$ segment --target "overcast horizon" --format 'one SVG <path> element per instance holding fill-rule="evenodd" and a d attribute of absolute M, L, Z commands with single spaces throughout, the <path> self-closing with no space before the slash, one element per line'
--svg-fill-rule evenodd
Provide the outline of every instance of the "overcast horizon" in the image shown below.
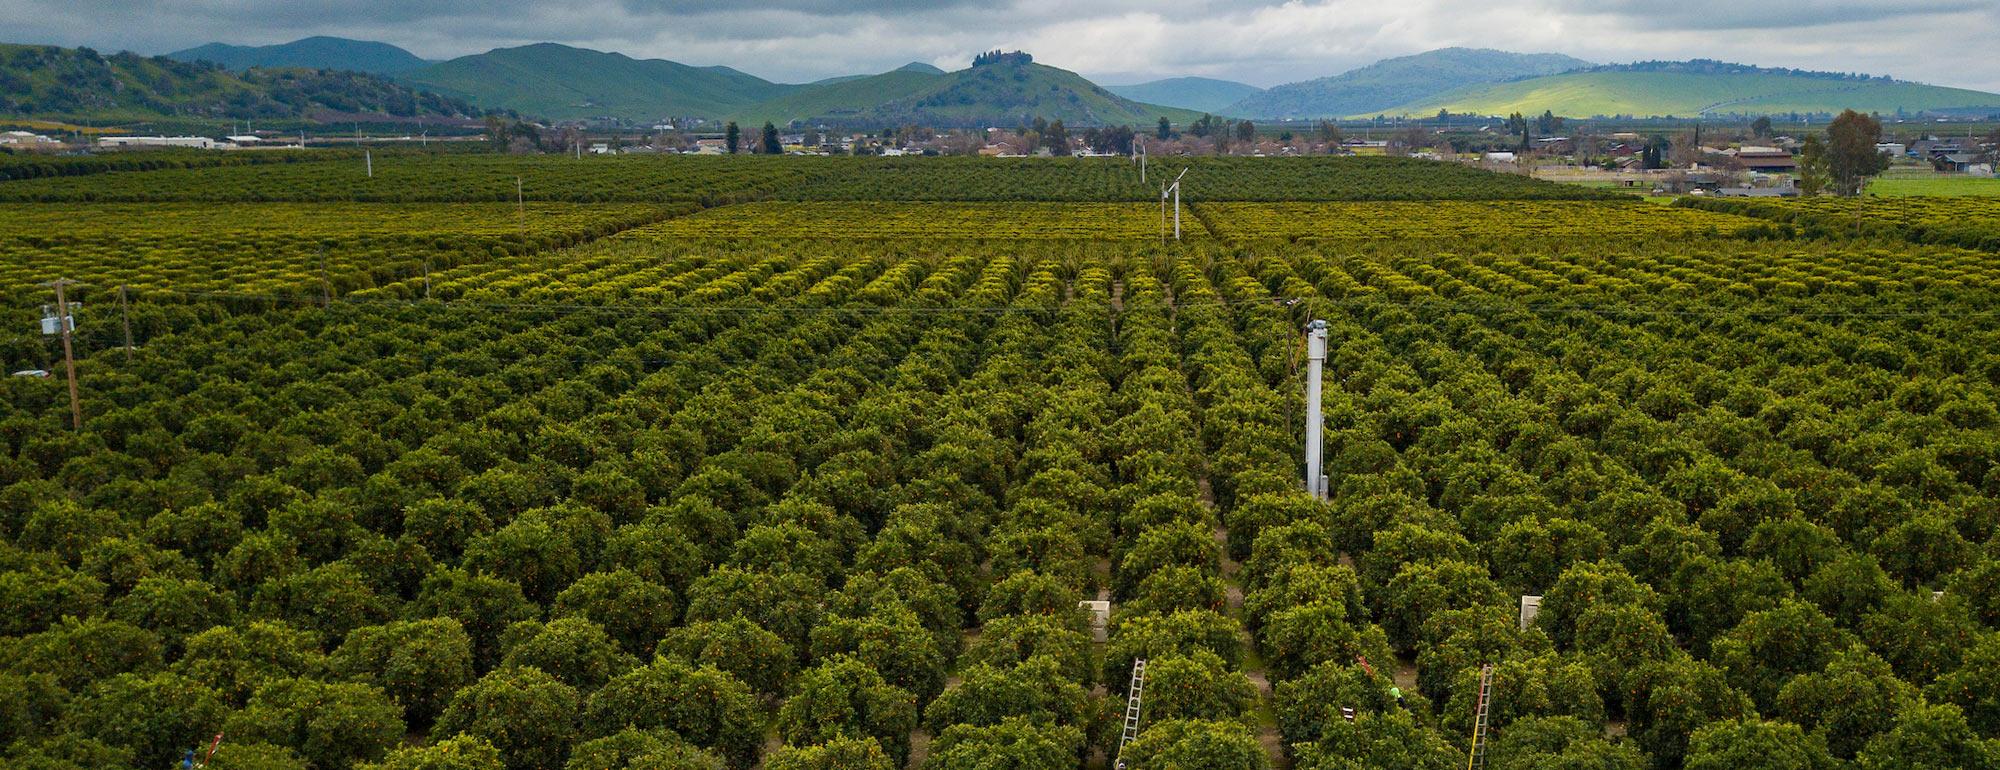
<path fill-rule="evenodd" d="M 2000 92 L 2000 68 L 1991 64 L 1991 33 L 2000 27 L 2000 0 L 1775 2 L 1752 4 L 1702 0 L 1663 5 L 1631 0 L 1529 0 L 1513 8 L 1444 0 L 1414 0 L 1389 6 L 1345 0 L 1228 3 L 1190 0 L 1169 11 L 1135 0 L 1109 0 L 1084 9 L 1051 0 L 1008 0 L 995 4 L 958 0 L 921 4 L 889 0 L 776 0 L 750 9 L 712 0 L 620 0 L 597 7 L 538 6 L 499 10 L 471 0 L 441 0 L 419 6 L 347 0 L 299 0 L 278 13 L 260 11 L 255 0 L 0 0 L 0 42 L 81 46 L 156 55 L 212 42 L 262 46 L 320 34 L 393 43 L 427 59 L 447 59 L 503 47 L 549 42 L 702 66 L 724 65 L 782 83 L 884 71 L 914 61 L 957 70 L 983 49 L 1025 50 L 1041 61 L 1113 85 L 1182 76 L 1216 77 L 1263 87 L 1332 75 L 1379 60 L 1453 46 L 1564 54 L 1596 62 L 1705 58 L 1764 66 L 1861 73 Z"/>

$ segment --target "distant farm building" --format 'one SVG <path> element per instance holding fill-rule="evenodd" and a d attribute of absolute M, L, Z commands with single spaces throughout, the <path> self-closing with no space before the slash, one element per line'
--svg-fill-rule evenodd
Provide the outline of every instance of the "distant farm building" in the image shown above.
<path fill-rule="evenodd" d="M 109 148 L 168 147 L 204 149 L 214 149 L 219 146 L 219 142 L 207 137 L 185 136 L 167 137 L 115 136 L 113 137 L 102 137 L 97 140 L 98 147 Z"/>
<path fill-rule="evenodd" d="M 1737 161 L 1745 170 L 1762 173 L 1788 173 L 1796 171 L 1798 164 L 1796 158 L 1790 153 L 1780 148 L 1746 146 L 1738 150 L 1735 154 Z"/>
<path fill-rule="evenodd" d="M 1942 172 L 1973 174 L 1984 176 L 1991 175 L 1993 166 L 1989 163 L 1982 163 L 1978 156 L 1968 153 L 1953 153 L 1932 157 L 1932 164 L 1935 169 Z"/>
<path fill-rule="evenodd" d="M 0 145 L 15 147 L 40 147 L 58 145 L 59 141 L 47 136 L 25 131 L 8 131 L 0 133 Z"/>

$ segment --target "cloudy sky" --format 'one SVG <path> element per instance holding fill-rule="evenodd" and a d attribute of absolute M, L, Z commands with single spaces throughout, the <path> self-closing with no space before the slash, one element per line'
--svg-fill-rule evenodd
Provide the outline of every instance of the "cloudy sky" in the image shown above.
<path fill-rule="evenodd" d="M 974 51 L 996 48 L 1028 50 L 1040 60 L 1113 84 L 1180 74 L 1233 78 L 1261 86 L 1328 75 L 1383 58 L 1452 45 L 1561 53 L 1601 62 L 1703 57 L 1763 65 L 1878 74 L 2000 92 L 2000 59 L 1993 56 L 1994 32 L 2000 29 L 2000 0 L 1518 0 L 1506 3 L 1459 0 L 1096 0 L 941 0 L 924 4 L 899 0 L 615 0 L 505 3 L 465 0 L 0 0 L 0 41 L 73 45 L 155 54 L 212 41 L 262 45 L 318 34 L 387 41 L 436 60 L 497 47 L 548 41 L 696 64 L 726 64 L 770 79 L 797 82 L 835 75 L 885 70 L 915 60 L 950 68 L 965 66 Z"/>

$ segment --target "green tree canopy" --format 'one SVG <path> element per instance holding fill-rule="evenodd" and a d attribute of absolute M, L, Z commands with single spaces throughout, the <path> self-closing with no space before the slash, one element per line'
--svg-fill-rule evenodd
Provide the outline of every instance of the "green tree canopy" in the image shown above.
<path fill-rule="evenodd" d="M 1774 712 L 1822 738 L 1833 755 L 1844 760 L 1852 759 L 1872 736 L 1888 728 L 1896 714 L 1918 702 L 1915 688 L 1896 678 L 1887 663 L 1859 644 L 1833 655 L 1823 671 L 1800 674 L 1785 684 L 1776 697 Z"/>
<path fill-rule="evenodd" d="M 1496 770 L 1546 770 L 1552 768 L 1582 770 L 1646 770 L 1649 766 L 1646 757 L 1628 742 L 1613 742 L 1605 737 L 1601 729 L 1572 717 L 1528 717 L 1515 721 L 1507 730 L 1498 732 L 1488 751 L 1488 765 Z"/>
<path fill-rule="evenodd" d="M 1125 747 L 1122 756 L 1128 770 L 1166 770 L 1170 768 L 1234 768 L 1244 770 L 1269 770 L 1272 766 L 1269 756 L 1244 724 L 1232 721 L 1174 720 L 1154 723 L 1141 732 L 1138 738 Z"/>
<path fill-rule="evenodd" d="M 1840 766 L 1818 737 L 1807 735 L 1795 724 L 1750 719 L 1731 720 L 1710 723 L 1696 731 L 1690 738 L 1684 770 L 1739 770 L 1750 768 L 1761 770 L 1834 770 Z"/>
<path fill-rule="evenodd" d="M 497 749 L 508 770 L 534 770 L 560 766 L 569 746 L 578 738 L 577 723 L 581 702 L 575 690 L 536 668 L 498 668 L 455 693 L 448 706 L 431 730 L 433 740 L 443 741 L 463 734 Z"/>
<path fill-rule="evenodd" d="M 762 766 L 767 770 L 893 770 L 900 766 L 893 762 L 874 738 L 834 737 L 823 744 L 803 746 L 784 746 L 768 756 Z"/>
<path fill-rule="evenodd" d="M 290 748 L 316 767 L 346 767 L 358 762 L 380 759 L 391 748 L 399 744 L 405 732 L 401 709 L 384 690 L 372 685 L 342 682 L 332 683 L 309 679 L 276 680 L 258 689 L 244 709 L 229 717 L 228 732 L 241 738 L 272 743 Z"/>
<path fill-rule="evenodd" d="M 1834 191 L 1838 194 L 1850 196 L 1859 195 L 1868 178 L 1875 176 L 1887 168 L 1889 162 L 1887 157 L 1875 149 L 1881 138 L 1882 130 L 1880 122 L 1874 118 L 1850 109 L 1835 118 L 1827 129 L 1825 149 L 1828 173 Z"/>
<path fill-rule="evenodd" d="M 1010 717 L 994 725 L 955 724 L 949 727 L 933 739 L 923 767 L 927 770 L 987 770 L 998 767 L 1020 770 L 1069 770 L 1077 766 L 1085 746 L 1084 732 L 1073 726 L 1038 723 L 1024 717 Z"/>
<path fill-rule="evenodd" d="M 1962 768 L 1966 770 L 1993 770 L 2000 767 L 2000 741 L 1985 739 L 1973 731 L 1958 707 L 1950 704 L 1908 708 L 1900 713 L 1890 729 L 1871 740 L 1858 756 L 1857 765 L 1864 770 L 1925 770 L 1948 768 Z"/>
<path fill-rule="evenodd" d="M 508 767 L 502 759 L 500 751 L 493 745 L 480 738 L 468 735 L 458 735 L 424 746 L 406 747 L 390 752 L 381 763 L 357 765 L 356 770 L 504 770 Z"/>
<path fill-rule="evenodd" d="M 607 768 L 630 768 L 648 770 L 725 770 L 726 765 L 722 759 L 689 744 L 671 731 L 661 730 L 640 730 L 628 728 L 615 734 L 577 744 L 571 751 L 565 770 L 603 770 Z"/>
<path fill-rule="evenodd" d="M 795 683 L 795 691 L 778 713 L 779 736 L 792 746 L 818 743 L 838 736 L 875 738 L 900 765 L 908 758 L 908 735 L 917 722 L 916 699 L 911 693 L 886 682 L 872 667 L 852 657 L 841 655 L 800 673 Z"/>
<path fill-rule="evenodd" d="M 342 676 L 382 688 L 403 708 L 406 721 L 419 727 L 427 727 L 441 712 L 453 693 L 474 679 L 471 640 L 457 621 L 444 617 L 356 628 L 329 659 L 333 670 Z"/>
<path fill-rule="evenodd" d="M 580 714 L 587 733 L 602 736 L 626 728 L 671 730 L 699 747 L 716 752 L 736 765 L 748 765 L 761 741 L 762 716 L 748 686 L 713 666 L 698 666 L 670 658 L 657 658 L 651 663 L 615 678 L 590 696 Z"/>
<path fill-rule="evenodd" d="M 183 751 L 223 728 L 226 707 L 216 692 L 194 681 L 174 673 L 137 674 L 127 672 L 95 684 L 74 703 L 66 716 L 65 729 L 75 734 L 129 750 L 140 767 L 166 767 L 180 759 Z"/>

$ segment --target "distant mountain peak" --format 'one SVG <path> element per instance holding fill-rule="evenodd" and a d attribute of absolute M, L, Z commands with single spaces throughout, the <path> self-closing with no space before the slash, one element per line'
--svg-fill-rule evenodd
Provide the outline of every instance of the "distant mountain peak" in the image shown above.
<path fill-rule="evenodd" d="M 435 64 L 406 74 L 404 79 L 442 93 L 467 97 L 481 104 L 511 108 L 523 113 L 560 120 L 616 117 L 639 121 L 687 117 L 715 117 L 801 87 L 773 83 L 725 66 L 698 67 L 661 59 L 635 59 L 626 55 L 550 43 L 538 43 L 510 48 L 500 48 Z"/>
<path fill-rule="evenodd" d="M 1250 117 L 1291 118 L 1324 118 L 1365 114 L 1428 98 L 1464 86 L 1549 75 L 1592 66 L 1590 62 L 1554 53 L 1526 54 L 1481 48 L 1450 47 L 1385 59 L 1338 75 L 1277 86 L 1227 107 L 1228 114 Z"/>
<path fill-rule="evenodd" d="M 1264 90 L 1257 87 L 1238 82 L 1195 76 L 1182 76 L 1128 85 L 1105 86 L 1108 90 L 1122 97 L 1136 101 L 1212 113 L 1223 113 L 1232 105 Z"/>
<path fill-rule="evenodd" d="M 216 42 L 166 54 L 166 58 L 182 61 L 209 61 L 235 71 L 242 71 L 254 67 L 342 70 L 384 75 L 397 75 L 427 66 L 429 62 L 402 48 L 386 43 L 325 36 L 313 36 L 286 43 L 262 46 L 240 46 Z"/>
<path fill-rule="evenodd" d="M 913 61 L 898 68 L 894 71 L 915 72 L 927 74 L 945 74 L 945 70 L 927 63 Z"/>

